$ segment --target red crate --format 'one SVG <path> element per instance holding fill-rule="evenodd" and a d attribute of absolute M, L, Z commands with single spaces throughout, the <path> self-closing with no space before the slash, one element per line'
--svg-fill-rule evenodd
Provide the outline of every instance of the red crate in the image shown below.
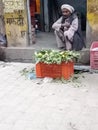
<path fill-rule="evenodd" d="M 98 69 L 98 41 L 94 41 L 91 46 L 90 51 L 90 63 L 91 69 Z"/>
<path fill-rule="evenodd" d="M 68 79 L 73 75 L 74 71 L 74 66 L 73 62 L 69 62 L 69 63 L 55 64 L 50 64 L 40 63 L 36 64 L 36 76 L 41 78 L 48 77 L 54 78 L 58 78 L 65 77 L 63 78 Z"/>
<path fill-rule="evenodd" d="M 67 63 L 62 63 L 62 77 L 66 78 L 64 79 L 69 79 L 74 73 L 74 63 L 73 62 L 69 62 Z"/>
<path fill-rule="evenodd" d="M 61 77 L 62 72 L 61 67 L 61 63 L 60 65 L 58 64 L 47 64 L 43 63 L 40 63 L 36 64 L 36 76 L 39 77 L 43 78 L 44 77 L 50 77 L 54 78 Z"/>

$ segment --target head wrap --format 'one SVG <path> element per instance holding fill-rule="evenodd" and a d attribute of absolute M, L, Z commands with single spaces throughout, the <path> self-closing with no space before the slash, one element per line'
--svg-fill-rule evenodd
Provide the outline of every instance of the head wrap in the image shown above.
<path fill-rule="evenodd" d="M 65 8 L 66 9 L 67 9 L 72 13 L 73 13 L 75 9 L 73 9 L 75 8 L 68 4 L 64 4 L 61 6 L 61 10 Z"/>

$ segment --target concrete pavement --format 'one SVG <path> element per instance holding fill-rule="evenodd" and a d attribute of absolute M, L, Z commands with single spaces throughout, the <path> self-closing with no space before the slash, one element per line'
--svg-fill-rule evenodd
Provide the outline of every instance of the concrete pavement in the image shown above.
<path fill-rule="evenodd" d="M 65 84 L 60 82 L 45 83 L 44 84 L 43 79 L 36 79 L 30 80 L 21 75 L 20 71 L 26 67 L 27 68 L 31 68 L 35 66 L 34 64 L 26 63 L 6 63 L 0 62 L 0 130 L 98 130 L 98 74 L 94 73 L 95 74 L 86 73 L 82 74 L 79 79 L 81 84 L 80 87 L 76 87 L 75 84 L 69 82 L 69 83 Z"/>

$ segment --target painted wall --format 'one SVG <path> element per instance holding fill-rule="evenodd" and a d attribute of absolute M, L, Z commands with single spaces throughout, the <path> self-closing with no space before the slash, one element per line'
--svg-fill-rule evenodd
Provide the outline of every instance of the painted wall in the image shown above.
<path fill-rule="evenodd" d="M 5 26 L 4 19 L 4 6 L 2 1 L 0 0 L 0 46 L 6 46 L 7 43 L 6 38 Z"/>
<path fill-rule="evenodd" d="M 87 47 L 90 47 L 91 43 L 96 40 L 98 41 L 98 0 L 88 0 L 87 3 L 87 30 L 86 34 L 87 38 L 86 36 L 87 43 Z"/>
<path fill-rule="evenodd" d="M 27 46 L 28 42 L 28 38 L 27 34 L 28 30 L 27 18 L 26 7 L 26 0 L 3 0 L 4 6 L 4 12 L 5 24 L 7 39 L 8 42 L 8 46 Z"/>

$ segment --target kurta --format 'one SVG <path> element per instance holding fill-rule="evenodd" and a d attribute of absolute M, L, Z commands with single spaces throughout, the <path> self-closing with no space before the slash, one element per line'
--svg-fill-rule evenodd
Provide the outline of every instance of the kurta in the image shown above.
<path fill-rule="evenodd" d="M 65 47 L 67 51 L 68 50 L 72 50 L 72 49 L 76 50 L 80 50 L 82 49 L 84 44 L 83 39 L 81 33 L 80 25 L 79 20 L 76 14 L 72 14 L 71 16 L 65 19 L 64 24 L 66 24 L 66 27 L 64 27 L 63 35 L 62 33 L 61 35 L 60 28 L 61 30 L 62 20 L 63 17 L 60 17 L 52 26 L 52 27 L 55 31 L 56 39 L 58 48 Z M 59 36 L 62 35 L 62 36 L 62 38 Z M 68 24 L 69 26 L 67 29 Z M 75 43 L 76 42 L 78 43 Z"/>

